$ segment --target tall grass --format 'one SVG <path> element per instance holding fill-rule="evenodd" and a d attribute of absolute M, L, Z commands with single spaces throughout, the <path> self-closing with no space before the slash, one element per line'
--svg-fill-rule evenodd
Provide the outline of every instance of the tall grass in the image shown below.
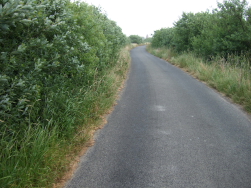
<path fill-rule="evenodd" d="M 67 172 L 70 162 L 87 141 L 90 137 L 89 132 L 99 125 L 101 118 L 113 105 L 117 95 L 118 89 L 125 78 L 129 67 L 130 59 L 129 51 L 132 47 L 128 46 L 120 52 L 120 57 L 113 67 L 109 68 L 100 75 L 96 75 L 92 85 L 73 89 L 68 91 L 51 94 L 52 96 L 48 97 L 51 101 L 47 103 L 48 114 L 50 114 L 51 119 L 46 119 L 48 126 L 30 125 L 23 135 L 14 136 L 10 137 L 10 130 L 6 129 L 6 131 L 0 133 L 1 150 L 0 155 L 0 183 L 1 187 L 18 187 L 22 188 L 27 187 L 52 187 L 55 182 Z M 57 111 L 58 107 L 62 109 Z"/>
<path fill-rule="evenodd" d="M 242 56 L 228 55 L 227 58 L 217 57 L 212 57 L 212 61 L 211 59 L 210 62 L 198 57 L 192 53 L 175 54 L 172 50 L 164 48 L 153 48 L 150 46 L 147 47 L 148 51 L 154 55 L 169 61 L 171 63 L 185 69 L 187 71 L 199 79 L 206 82 L 212 87 L 223 93 L 227 96 L 233 99 L 233 101 L 244 106 L 245 109 L 249 112 L 251 112 L 251 81 L 250 58 L 243 54 Z"/>

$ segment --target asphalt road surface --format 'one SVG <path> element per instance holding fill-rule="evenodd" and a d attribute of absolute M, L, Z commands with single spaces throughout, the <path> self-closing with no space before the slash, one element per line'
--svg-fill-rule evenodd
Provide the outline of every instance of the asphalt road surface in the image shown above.
<path fill-rule="evenodd" d="M 145 46 L 135 48 L 131 51 L 132 63 L 130 75 L 125 88 L 113 113 L 109 116 L 107 125 L 96 134 L 96 143 L 83 157 L 79 167 L 71 181 L 67 184 L 66 188 L 148 188 L 152 187 L 163 188 L 251 188 L 251 124 L 247 116 L 234 105 L 225 100 L 221 95 L 174 66 L 146 52 Z"/>

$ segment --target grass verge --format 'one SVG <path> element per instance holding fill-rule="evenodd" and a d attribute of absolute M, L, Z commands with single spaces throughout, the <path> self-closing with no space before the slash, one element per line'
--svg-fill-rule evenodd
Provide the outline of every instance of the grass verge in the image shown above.
<path fill-rule="evenodd" d="M 0 132 L 0 147 L 1 151 L 0 156 L 1 161 L 0 164 L 0 184 L 2 188 L 9 187 L 21 188 L 32 187 L 61 187 L 70 177 L 78 160 L 78 156 L 82 155 L 86 147 L 92 144 L 91 138 L 94 131 L 104 124 L 104 116 L 110 111 L 116 100 L 119 89 L 126 78 L 130 63 L 130 50 L 134 46 L 128 46 L 121 50 L 119 58 L 115 65 L 108 69 L 99 76 L 95 77 L 93 84 L 87 87 L 79 88 L 63 93 L 57 93 L 50 97 L 51 101 L 47 103 L 50 110 L 48 113 L 53 114 L 59 118 L 46 119 L 48 127 L 31 124 L 22 136 L 22 139 L 14 137 L 10 137 L 11 134 L 7 128 L 5 132 Z M 66 97 L 69 92 L 74 92 L 73 97 Z M 60 114 L 55 112 L 59 107 L 66 110 L 61 110 Z M 57 108 L 52 107 L 57 105 Z M 61 135 L 67 133 L 67 135 Z"/>
<path fill-rule="evenodd" d="M 227 59 L 220 57 L 215 57 L 209 62 L 205 61 L 201 58 L 196 57 L 193 53 L 187 53 L 177 54 L 172 50 L 165 48 L 153 48 L 149 45 L 147 48 L 149 52 L 156 56 L 164 59 L 177 66 L 184 69 L 198 79 L 205 82 L 210 86 L 229 97 L 235 102 L 243 106 L 246 111 L 251 112 L 251 82 L 250 63 L 249 59 L 244 55 L 240 57 L 232 55 L 229 55 Z"/>

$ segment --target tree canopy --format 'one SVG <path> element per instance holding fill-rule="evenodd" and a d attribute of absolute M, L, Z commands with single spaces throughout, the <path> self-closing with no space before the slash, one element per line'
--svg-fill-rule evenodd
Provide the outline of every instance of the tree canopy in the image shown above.
<path fill-rule="evenodd" d="M 165 28 L 155 31 L 152 42 L 153 47 L 158 47 L 165 46 L 174 48 L 177 52 L 188 51 L 192 51 L 206 58 L 218 54 L 222 55 L 230 53 L 240 54 L 251 49 L 251 9 L 246 0 L 226 0 L 218 4 L 217 8 L 211 11 L 200 12 L 198 13 L 183 13 L 180 19 L 174 23 L 174 27 L 170 28 Z"/>
<path fill-rule="evenodd" d="M 135 43 L 139 44 L 143 43 L 143 41 L 142 37 L 141 37 L 137 35 L 130 35 L 129 38 L 131 42 L 131 43 Z"/>

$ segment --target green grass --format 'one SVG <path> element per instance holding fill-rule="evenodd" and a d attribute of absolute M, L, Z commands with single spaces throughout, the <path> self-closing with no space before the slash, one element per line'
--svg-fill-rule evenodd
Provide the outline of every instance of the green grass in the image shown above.
<path fill-rule="evenodd" d="M 80 150 L 91 137 L 90 132 L 100 125 L 103 115 L 107 113 L 114 104 L 117 97 L 118 90 L 126 76 L 130 62 L 130 50 L 133 46 L 128 46 L 121 51 L 119 59 L 115 65 L 99 75 L 95 76 L 93 83 L 89 86 L 74 88 L 68 91 L 53 93 L 48 96 L 47 109 L 48 116 L 51 119 L 46 119 L 48 126 L 32 124 L 24 132 L 22 129 L 22 135 L 12 134 L 16 136 L 11 136 L 11 130 L 5 128 L 6 131 L 0 133 L 1 150 L 0 155 L 1 164 L 0 162 L 0 184 L 2 188 L 9 187 L 25 188 L 28 187 L 53 187 L 53 183 L 57 183 L 68 170 L 73 159 L 78 155 Z"/>
<path fill-rule="evenodd" d="M 197 78 L 207 83 L 212 87 L 223 93 L 227 96 L 233 99 L 233 101 L 244 106 L 245 109 L 249 112 L 251 112 L 251 81 L 250 62 L 248 57 L 244 55 L 240 56 L 229 55 L 226 59 L 219 57 L 215 57 L 209 62 L 207 62 L 201 58 L 196 57 L 193 53 L 176 54 L 172 50 L 164 48 L 160 48 L 156 49 L 148 45 L 148 51 L 154 55 L 164 59 L 177 66 L 183 68 Z"/>

